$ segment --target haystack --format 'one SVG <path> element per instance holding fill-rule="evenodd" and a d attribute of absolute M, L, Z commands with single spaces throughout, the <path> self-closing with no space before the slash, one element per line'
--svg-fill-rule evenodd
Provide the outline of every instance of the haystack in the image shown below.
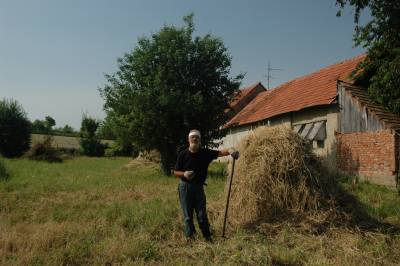
<path fill-rule="evenodd" d="M 256 130 L 243 140 L 239 147 L 241 155 L 236 163 L 231 195 L 231 201 L 229 209 L 229 223 L 235 227 L 240 227 L 274 220 L 310 211 L 317 210 L 322 207 L 327 201 L 328 196 L 327 191 L 329 184 L 328 176 L 324 175 L 319 159 L 313 154 L 309 143 L 289 128 L 282 127 L 269 127 Z M 232 166 L 228 166 L 229 171 Z"/>

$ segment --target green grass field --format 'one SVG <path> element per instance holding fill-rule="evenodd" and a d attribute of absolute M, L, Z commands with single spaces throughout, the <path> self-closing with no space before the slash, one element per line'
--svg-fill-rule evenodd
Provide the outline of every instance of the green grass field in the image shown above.
<path fill-rule="evenodd" d="M 157 265 L 328 265 L 394 265 L 400 262 L 400 234 L 387 232 L 382 225 L 382 230 L 364 230 L 356 228 L 342 228 L 332 224 L 322 233 L 312 233 L 300 230 L 289 224 L 266 230 L 244 230 L 237 232 L 228 232 L 228 238 L 224 240 L 220 238 L 221 229 L 212 218 L 215 243 L 204 242 L 201 237 L 188 244 L 182 234 L 182 221 L 177 194 L 177 178 L 163 176 L 157 166 L 150 164 L 131 163 L 128 158 L 92 158 L 80 157 L 60 163 L 50 163 L 25 160 L 4 160 L 11 174 L 9 180 L 0 180 L 0 265 L 138 265 L 142 264 Z M 344 182 L 344 189 L 359 199 L 366 212 L 380 222 L 400 227 L 400 198 L 394 190 L 368 184 L 351 185 Z M 213 164 L 206 189 L 208 203 L 212 206 L 222 194 L 225 182 L 224 164 Z"/>

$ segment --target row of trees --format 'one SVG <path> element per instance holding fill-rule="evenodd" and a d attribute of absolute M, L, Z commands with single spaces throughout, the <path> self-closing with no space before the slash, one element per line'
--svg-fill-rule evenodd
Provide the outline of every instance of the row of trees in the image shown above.
<path fill-rule="evenodd" d="M 37 134 L 41 134 L 63 136 L 80 137 L 82 134 L 82 127 L 80 131 L 76 131 L 74 128 L 67 124 L 63 127 L 55 127 L 56 123 L 55 119 L 50 116 L 46 116 L 44 120 L 37 119 L 33 121 L 31 125 L 32 133 Z M 114 129 L 109 120 L 107 119 L 103 121 L 92 118 L 97 125 L 95 135 L 101 139 L 115 140 L 115 136 Z M 83 116 L 83 120 L 90 118 L 89 116 L 84 114 Z"/>
<path fill-rule="evenodd" d="M 21 105 L 17 101 L 10 99 L 0 100 L 0 154 L 6 157 L 18 157 L 24 154 L 30 148 L 31 140 L 31 133 L 43 133 L 48 134 L 57 133 L 57 129 L 53 129 L 56 123 L 54 119 L 48 116 L 43 121 L 35 120 L 32 124 L 29 120 L 26 113 Z M 91 117 L 84 115 L 82 119 L 80 132 L 76 132 L 67 127 L 68 131 L 81 138 L 82 154 L 90 156 L 103 156 L 107 147 L 100 142 L 105 136 L 112 137 L 112 133 L 105 123 Z M 129 155 L 133 152 L 132 145 L 126 145 L 131 149 L 121 148 L 118 141 L 111 149 L 111 155 Z"/>
<path fill-rule="evenodd" d="M 41 134 L 61 135 L 62 136 L 79 136 L 79 132 L 75 131 L 73 127 L 72 127 L 67 124 L 63 127 L 61 127 L 55 128 L 56 123 L 55 119 L 50 116 L 46 116 L 44 120 L 41 120 L 37 119 L 32 122 L 32 133 Z"/>

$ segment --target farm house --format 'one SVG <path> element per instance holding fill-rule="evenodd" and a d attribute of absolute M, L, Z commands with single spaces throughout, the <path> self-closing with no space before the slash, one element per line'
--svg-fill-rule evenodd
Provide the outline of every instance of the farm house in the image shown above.
<path fill-rule="evenodd" d="M 400 117 L 389 112 L 383 107 L 376 104 L 370 99 L 365 89 L 353 85 L 350 75 L 359 62 L 363 60 L 364 55 L 355 57 L 321 69 L 313 73 L 295 79 L 285 83 L 271 90 L 259 89 L 263 86 L 259 83 L 243 90 L 236 101 L 231 105 L 248 101 L 246 105 L 233 108 L 232 117 L 225 126 L 229 129 L 220 148 L 236 146 L 241 139 L 256 128 L 265 126 L 284 125 L 288 126 L 311 142 L 315 153 L 319 155 L 329 170 L 333 172 L 341 171 L 347 174 L 357 175 L 374 183 L 395 186 L 398 169 L 398 137 L 396 132 L 400 129 Z"/>

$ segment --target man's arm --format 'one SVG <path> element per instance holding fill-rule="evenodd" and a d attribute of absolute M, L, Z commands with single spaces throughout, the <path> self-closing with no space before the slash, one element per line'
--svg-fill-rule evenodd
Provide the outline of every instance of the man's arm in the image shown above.
<path fill-rule="evenodd" d="M 179 178 L 183 178 L 185 180 L 189 181 L 193 179 L 194 177 L 195 179 L 195 175 L 194 171 L 178 171 L 174 170 L 174 175 Z"/>
<path fill-rule="evenodd" d="M 231 149 L 227 149 L 219 150 L 218 153 L 218 157 L 220 157 L 230 155 L 235 159 L 238 159 L 239 155 L 239 152 L 233 148 L 229 148 Z"/>
<path fill-rule="evenodd" d="M 230 153 L 228 149 L 222 149 L 224 150 L 219 150 L 218 157 L 221 157 L 230 155 Z"/>
<path fill-rule="evenodd" d="M 184 171 L 180 171 L 174 170 L 173 173 L 176 177 L 180 178 L 184 176 Z"/>

